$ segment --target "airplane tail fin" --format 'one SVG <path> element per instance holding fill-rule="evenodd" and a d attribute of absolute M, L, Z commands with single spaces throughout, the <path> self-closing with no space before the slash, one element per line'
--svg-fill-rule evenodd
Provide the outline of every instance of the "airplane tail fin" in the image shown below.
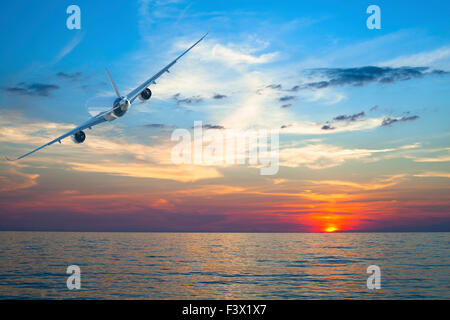
<path fill-rule="evenodd" d="M 112 79 L 112 78 L 107 68 L 105 68 L 106 72 L 111 83 L 113 87 L 118 98 L 122 98 L 122 96 L 120 94 L 116 85 Z"/>

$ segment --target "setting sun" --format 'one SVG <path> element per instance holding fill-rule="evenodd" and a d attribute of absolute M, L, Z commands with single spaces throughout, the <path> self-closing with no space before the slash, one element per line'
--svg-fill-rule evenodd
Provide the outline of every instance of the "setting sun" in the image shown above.
<path fill-rule="evenodd" d="M 338 230 L 339 229 L 334 226 L 330 226 L 328 227 L 324 230 L 324 231 L 328 233 L 334 232 Z"/>

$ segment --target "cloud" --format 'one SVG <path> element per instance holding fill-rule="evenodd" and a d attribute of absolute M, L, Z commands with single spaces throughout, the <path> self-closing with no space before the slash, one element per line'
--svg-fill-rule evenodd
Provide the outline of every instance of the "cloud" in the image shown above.
<path fill-rule="evenodd" d="M 370 130 L 379 127 L 381 122 L 382 122 L 382 118 L 369 118 L 365 119 L 361 119 L 357 121 L 341 121 L 334 124 L 328 123 L 323 125 L 318 123 L 310 122 L 305 121 L 296 123 L 284 124 L 282 128 L 284 133 L 293 134 L 300 134 L 317 135 L 334 133 L 341 132 L 346 132 L 366 130 Z"/>
<path fill-rule="evenodd" d="M 230 65 L 248 64 L 263 64 L 267 63 L 272 62 L 277 58 L 279 54 L 278 52 L 266 53 L 259 55 L 253 55 L 249 52 L 244 49 L 246 48 L 238 48 L 234 49 L 224 46 L 220 44 L 217 44 L 212 47 L 212 58 L 226 63 Z"/>
<path fill-rule="evenodd" d="M 69 41 L 65 47 L 63 47 L 56 57 L 53 63 L 57 63 L 58 62 L 63 58 L 74 50 L 77 45 L 81 42 L 83 38 L 85 33 L 82 31 L 76 32 L 76 35 Z"/>
<path fill-rule="evenodd" d="M 40 151 L 40 155 L 26 158 L 23 163 L 35 163 L 50 162 L 54 164 L 59 163 L 76 171 L 89 172 L 97 172 L 106 174 L 139 178 L 149 178 L 171 180 L 182 182 L 189 182 L 204 179 L 223 177 L 221 173 L 215 168 L 198 165 L 185 165 L 181 166 L 173 164 L 171 157 L 171 149 L 175 143 L 171 141 L 156 141 L 154 146 L 136 143 L 131 143 L 120 137 L 111 138 L 110 131 L 106 128 L 96 127 L 95 134 L 91 134 L 83 145 L 73 145 L 70 139 L 63 140 L 61 145 L 57 144 Z M 21 123 L 21 118 L 12 126 L 7 120 L 0 118 L 0 124 L 3 128 L 0 132 L 0 142 L 17 143 L 26 145 L 26 147 L 20 146 L 20 155 L 48 141 L 53 137 L 57 136 L 75 126 L 48 122 Z M 102 132 L 109 132 L 106 136 L 102 136 Z M 79 147 L 84 150 L 80 153 Z M 72 162 L 66 161 L 71 158 Z M 75 162 L 73 159 L 80 159 Z"/>
<path fill-rule="evenodd" d="M 164 128 L 167 126 L 163 124 L 148 124 L 144 125 L 144 126 L 152 128 Z"/>
<path fill-rule="evenodd" d="M 333 118 L 333 121 L 336 122 L 348 122 L 346 123 L 358 121 L 359 119 L 364 117 L 365 116 L 365 112 L 363 110 L 362 112 L 350 115 L 340 115 Z M 327 124 L 323 125 L 321 129 L 324 130 L 334 130 L 337 128 L 328 122 L 330 121 L 327 121 Z"/>
<path fill-rule="evenodd" d="M 151 128 L 168 129 L 172 129 L 176 128 L 176 126 L 163 124 L 159 123 L 155 123 L 151 124 L 145 124 L 144 127 Z"/>
<path fill-rule="evenodd" d="M 280 102 L 284 102 L 293 100 L 296 98 L 293 96 L 282 96 L 284 97 L 280 97 L 279 100 Z"/>
<path fill-rule="evenodd" d="M 280 84 L 272 84 L 267 86 L 266 87 L 266 88 L 277 89 L 282 89 L 282 85 Z"/>
<path fill-rule="evenodd" d="M 0 178 L 0 192 L 7 192 L 20 189 L 26 189 L 35 186 L 37 183 L 37 178 L 41 175 L 37 174 L 31 174 L 23 173 L 18 171 L 14 168 L 9 168 L 8 172 L 1 173 Z"/>
<path fill-rule="evenodd" d="M 440 65 L 445 64 L 446 67 L 450 66 L 449 62 L 450 60 L 450 47 L 445 46 L 440 48 L 433 50 L 410 55 L 406 55 L 402 56 L 383 62 L 378 65 L 383 66 L 389 66 L 393 67 L 408 66 L 421 66 Z"/>
<path fill-rule="evenodd" d="M 412 176 L 419 177 L 428 177 L 435 178 L 433 177 L 444 178 L 450 178 L 450 173 L 446 172 L 423 172 L 425 173 L 415 174 Z"/>
<path fill-rule="evenodd" d="M 202 126 L 203 129 L 221 129 L 219 130 L 225 129 L 225 127 L 220 125 L 204 124 Z"/>
<path fill-rule="evenodd" d="M 247 66 L 267 64 L 276 61 L 279 55 L 278 51 L 257 54 L 259 52 L 265 50 L 268 44 L 267 42 L 255 41 L 251 45 L 248 41 L 241 43 L 232 43 L 222 44 L 217 42 L 212 36 L 208 36 L 207 41 L 201 42 L 203 43 L 196 48 L 198 58 L 203 61 L 208 61 L 225 65 L 229 67 L 238 68 Z M 174 47 L 176 51 L 184 50 L 192 44 L 192 39 L 190 36 L 189 40 L 177 42 Z"/>
<path fill-rule="evenodd" d="M 395 118 L 387 117 L 383 119 L 381 126 L 388 126 L 394 123 L 401 122 L 412 121 L 420 118 L 416 115 L 413 116 L 403 117 L 399 118 Z"/>
<path fill-rule="evenodd" d="M 170 180 L 182 182 L 191 182 L 206 179 L 223 177 L 222 175 L 217 169 L 212 167 L 183 165 L 184 166 L 169 165 L 165 166 L 157 165 L 123 163 L 111 163 L 107 161 L 104 161 L 100 163 L 84 163 L 70 162 L 69 165 L 71 165 L 73 170 L 85 172 L 93 172 L 138 178 L 148 178 Z"/>
<path fill-rule="evenodd" d="M 185 196 L 198 197 L 214 196 L 218 195 L 235 194 L 243 193 L 247 191 L 246 188 L 238 186 L 220 185 L 209 184 L 209 185 L 196 186 L 186 189 L 176 191 L 173 193 Z"/>
<path fill-rule="evenodd" d="M 336 128 L 330 125 L 324 125 L 320 128 L 323 130 L 335 130 Z"/>
<path fill-rule="evenodd" d="M 365 116 L 365 112 L 364 111 L 362 112 L 351 115 L 340 115 L 332 119 L 335 121 L 355 121 Z"/>
<path fill-rule="evenodd" d="M 311 169 L 323 169 L 338 166 L 348 160 L 354 160 L 372 156 L 372 150 L 354 149 L 346 149 L 336 146 L 320 144 L 311 144 L 304 147 L 300 147 L 286 148 L 280 151 L 280 166 L 294 167 L 305 166 Z"/>
<path fill-rule="evenodd" d="M 212 98 L 216 100 L 221 100 L 227 98 L 227 96 L 222 94 L 215 94 Z"/>
<path fill-rule="evenodd" d="M 330 87 L 343 86 L 343 85 L 362 86 L 366 84 L 375 82 L 384 84 L 391 83 L 419 78 L 429 75 L 443 74 L 447 74 L 449 73 L 442 70 L 435 70 L 429 71 L 429 67 L 401 67 L 395 68 L 389 67 L 365 66 L 364 67 L 348 68 L 321 68 L 308 70 L 314 76 L 326 77 L 326 80 L 311 82 L 302 85 L 296 90 L 303 89 L 322 89 Z"/>
<path fill-rule="evenodd" d="M 194 104 L 199 103 L 203 101 L 203 98 L 199 96 L 195 96 L 188 98 L 181 98 L 181 94 L 180 93 L 176 93 L 178 94 L 173 95 L 173 99 L 176 100 L 177 104 L 183 104 L 181 103 L 190 104 Z"/>
<path fill-rule="evenodd" d="M 9 93 L 21 95 L 38 96 L 45 96 L 45 97 L 49 96 L 51 92 L 59 89 L 60 87 L 57 85 L 51 84 L 37 83 L 27 84 L 22 82 L 18 84 L 14 87 L 8 87 L 3 90 Z"/>
<path fill-rule="evenodd" d="M 386 178 L 376 179 L 374 181 L 365 183 L 360 183 L 348 181 L 336 180 L 314 180 L 309 182 L 318 185 L 324 185 L 324 184 L 333 186 L 338 187 L 343 187 L 347 191 L 351 191 L 351 189 L 356 189 L 360 190 L 369 191 L 383 189 L 388 188 L 397 184 L 407 175 L 401 174 L 398 175 L 394 175 Z"/>
<path fill-rule="evenodd" d="M 82 72 L 66 73 L 61 71 L 56 74 L 56 76 L 63 79 L 67 79 L 76 80 L 80 78 L 82 76 Z"/>
<path fill-rule="evenodd" d="M 290 102 L 294 99 L 311 102 L 322 102 L 326 104 L 336 103 L 345 98 L 342 94 L 337 94 L 329 90 L 299 92 L 294 98 L 284 98 L 281 92 L 276 94 L 269 88 L 279 88 L 280 82 L 273 79 L 283 79 L 287 76 L 284 67 L 281 71 L 278 66 L 257 64 L 232 64 L 213 55 L 213 47 L 220 41 L 211 34 L 188 55 L 184 57 L 183 66 L 175 65 L 170 74 L 163 77 L 154 88 L 155 92 L 161 100 L 174 100 L 188 108 L 198 103 L 193 111 L 205 122 L 221 125 L 228 129 L 244 129 L 253 127 L 266 128 L 277 128 L 296 117 L 293 111 L 288 110 Z M 238 55 L 243 52 L 257 57 L 261 50 L 266 50 L 269 45 L 266 41 L 253 38 L 246 42 L 219 44 L 233 51 Z M 192 43 L 192 37 L 171 43 L 172 48 L 168 50 L 175 56 Z M 145 79 L 152 71 L 149 66 L 154 65 L 155 61 L 148 62 L 144 58 L 138 62 L 143 64 L 139 70 L 144 73 L 141 78 Z M 209 101 L 206 97 L 211 97 L 213 93 L 217 93 L 221 96 L 234 97 L 226 101 L 226 107 L 223 103 L 214 105 L 221 99 L 213 99 Z M 283 98 L 281 104 L 282 108 L 274 108 L 274 100 L 280 103 L 279 98 Z M 174 92 L 179 94 L 174 97 Z M 267 117 L 268 112 L 272 117 Z M 181 126 L 186 124 L 176 123 Z M 130 85 L 131 89 L 136 85 Z M 285 93 L 287 97 L 292 95 Z"/>
<path fill-rule="evenodd" d="M 24 122 L 24 119 L 20 117 L 15 117 L 14 122 L 8 121 L 8 118 L 0 118 L 0 124 L 3 130 L 0 130 L 0 142 L 7 142 L 25 144 L 42 144 L 47 142 L 64 132 L 73 128 L 75 125 L 65 124 L 61 124 L 50 122 L 38 122 L 32 123 Z"/>
<path fill-rule="evenodd" d="M 319 90 L 299 90 L 297 93 L 297 98 L 301 101 L 305 101 L 315 103 L 321 102 L 326 105 L 331 105 L 336 104 L 340 102 L 347 97 L 343 93 L 337 92 L 332 88 L 326 88 Z"/>
<path fill-rule="evenodd" d="M 285 104 L 280 107 L 282 108 L 289 108 L 293 105 L 291 104 Z"/>
<path fill-rule="evenodd" d="M 317 170 L 334 167 L 340 165 L 349 160 L 359 160 L 370 157 L 375 154 L 382 153 L 387 153 L 406 149 L 416 147 L 416 145 L 408 145 L 395 148 L 379 149 L 351 149 L 343 148 L 338 146 L 322 144 L 312 144 L 302 147 L 290 147 L 280 150 L 280 166 L 294 167 L 305 166 L 308 168 Z"/>
<path fill-rule="evenodd" d="M 414 162 L 429 162 L 427 163 L 436 162 L 449 162 L 450 160 L 450 156 L 437 156 L 439 157 L 427 158 L 414 158 Z"/>

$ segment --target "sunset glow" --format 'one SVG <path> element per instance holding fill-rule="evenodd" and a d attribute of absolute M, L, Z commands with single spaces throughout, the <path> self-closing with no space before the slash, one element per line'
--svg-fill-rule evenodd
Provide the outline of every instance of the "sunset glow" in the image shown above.
<path fill-rule="evenodd" d="M 324 231 L 328 233 L 334 232 L 338 230 L 337 228 L 333 226 L 328 226 L 330 227 L 327 227 Z"/>
<path fill-rule="evenodd" d="M 397 17 L 380 30 L 368 30 L 364 22 L 367 13 L 351 2 L 324 5 L 295 1 L 255 6 L 249 2 L 123 1 L 122 5 L 104 7 L 92 1 L 80 1 L 88 19 L 81 30 L 67 30 L 64 20 L 66 11 L 33 3 L 25 11 L 20 3 L 7 4 L 8 30 L 0 35 L 9 48 L 0 52 L 4 64 L 0 77 L 0 209 L 0 230 L 256 232 L 307 232 L 450 231 L 450 147 L 449 142 L 450 58 L 447 9 L 433 10 L 425 4 L 414 4 L 415 12 L 429 11 L 432 20 L 419 25 L 394 1 L 383 3 L 384 12 L 399 12 Z M 15 158 L 48 142 L 87 120 L 90 115 L 87 100 L 115 96 L 104 69 L 108 68 L 122 94 L 134 89 L 205 34 L 210 29 L 208 36 L 150 87 L 154 95 L 147 101 L 136 100 L 123 117 L 86 130 L 86 141 L 75 145 L 69 137 L 16 162 L 5 161 L 4 156 Z M 232 131 L 260 130 L 277 132 L 279 151 L 275 156 L 278 172 L 265 175 L 261 174 L 269 150 L 260 140 L 251 149 L 260 151 L 255 163 L 246 152 L 237 154 L 234 147 L 217 148 L 216 154 L 232 149 L 230 157 L 216 157 L 224 161 L 207 161 L 214 134 L 220 136 Z M 191 149 L 203 149 L 199 156 L 191 154 L 188 162 L 173 162 L 177 141 L 172 139 L 175 129 L 188 132 Z M 199 121 L 204 137 L 196 137 L 194 128 Z M 117 24 L 126 15 L 128 24 Z"/>

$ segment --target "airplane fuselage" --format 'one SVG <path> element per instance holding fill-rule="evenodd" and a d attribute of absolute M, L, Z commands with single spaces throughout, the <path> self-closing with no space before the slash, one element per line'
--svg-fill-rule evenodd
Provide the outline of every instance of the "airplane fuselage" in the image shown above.
<path fill-rule="evenodd" d="M 115 120 L 120 117 L 121 117 L 127 112 L 129 107 L 131 104 L 129 100 L 125 97 L 120 97 L 122 98 L 116 98 L 110 111 L 105 112 L 103 116 L 107 121 L 111 121 Z"/>
<path fill-rule="evenodd" d="M 62 140 L 70 136 L 73 141 L 78 144 L 82 143 L 86 140 L 86 136 L 83 130 L 90 129 L 94 126 L 102 123 L 106 121 L 113 121 L 123 116 L 128 110 L 130 106 L 134 101 L 136 99 L 143 101 L 149 100 L 152 95 L 151 91 L 148 87 L 152 84 L 156 84 L 155 80 L 165 73 L 169 72 L 169 68 L 173 66 L 178 60 L 200 42 L 208 34 L 206 34 L 174 60 L 156 74 L 126 95 L 125 96 L 121 95 L 108 70 L 105 68 L 108 77 L 116 94 L 116 99 L 102 105 L 110 110 L 102 111 L 85 122 L 51 141 L 13 160 L 7 158 L 7 160 L 12 161 L 19 160 L 32 154 L 35 152 L 53 144 Z"/>

